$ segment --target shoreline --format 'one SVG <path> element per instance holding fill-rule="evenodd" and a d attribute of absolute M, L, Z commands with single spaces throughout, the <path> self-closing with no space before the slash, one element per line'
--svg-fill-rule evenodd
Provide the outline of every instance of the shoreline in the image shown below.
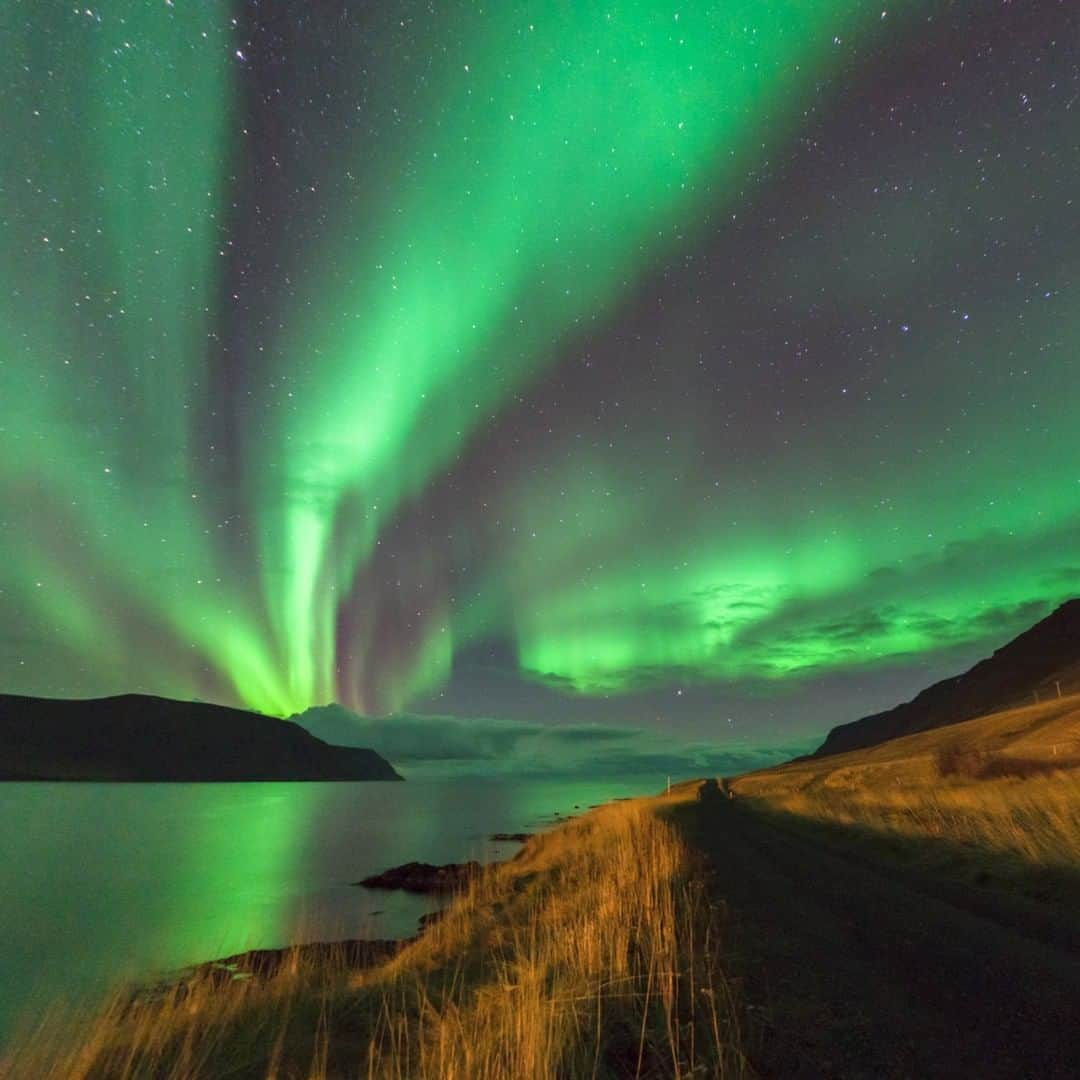
<path fill-rule="evenodd" d="M 350 970 L 362 970 L 377 966 L 391 959 L 416 942 L 436 923 L 440 921 L 455 899 L 471 885 L 489 876 L 497 868 L 511 863 L 524 853 L 530 840 L 576 818 L 577 814 L 561 815 L 555 824 L 531 832 L 493 833 L 486 839 L 493 843 L 517 843 L 519 849 L 508 857 L 481 863 L 475 861 L 437 865 L 412 862 L 397 865 L 350 885 L 367 889 L 429 896 L 438 904 L 419 918 L 415 932 L 399 938 L 370 938 L 350 937 L 325 941 L 287 943 L 281 946 L 249 949 L 225 956 L 196 962 L 173 971 L 132 981 L 128 986 L 131 1002 L 149 1001 L 197 981 L 205 981 L 223 986 L 233 983 L 272 979 L 288 966 L 332 961 Z M 378 880 L 393 880 L 413 868 L 428 872 L 431 879 L 427 888 L 405 885 L 371 884 Z"/>
<path fill-rule="evenodd" d="M 317 842 L 322 854 L 302 859 L 301 876 L 268 878 L 258 848 L 252 864 L 257 876 L 249 880 L 242 854 L 249 820 L 260 800 L 259 790 L 277 785 L 56 785 L 70 791 L 62 805 L 87 809 L 76 790 L 101 789 L 88 806 L 108 800 L 107 815 L 81 813 L 86 837 L 95 844 L 116 834 L 121 842 L 104 841 L 114 862 L 146 887 L 118 895 L 132 934 L 144 925 L 143 910 L 157 911 L 148 901 L 127 901 L 191 878 L 189 871 L 175 876 L 153 846 L 127 852 L 131 829 L 113 822 L 136 820 L 138 835 L 167 836 L 156 822 L 213 812 L 214 829 L 235 821 L 219 848 L 236 856 L 219 889 L 213 877 L 192 912 L 206 927 L 183 942 L 148 923 L 148 933 L 117 950 L 97 946 L 109 937 L 108 923 L 84 944 L 69 934 L 6 955 L 6 993 L 0 1000 L 0 1044 L 7 1047 L 53 1007 L 83 1016 L 108 996 L 149 995 L 215 970 L 217 981 L 263 981 L 279 963 L 265 960 L 290 955 L 312 965 L 331 952 L 347 949 L 350 966 L 360 967 L 359 950 L 379 950 L 380 958 L 412 943 L 440 913 L 449 898 L 397 891 L 377 894 L 349 883 L 417 857 L 441 861 L 478 858 L 491 867 L 503 865 L 521 852 L 522 829 L 544 830 L 569 821 L 584 808 L 656 790 L 656 778 L 532 778 L 510 790 L 501 776 L 479 786 L 440 776 L 395 802 L 407 823 L 429 806 L 465 804 L 432 839 L 412 828 L 370 828 L 364 819 L 384 797 L 365 785 L 285 785 L 281 813 L 308 806 L 295 791 L 310 787 L 357 791 L 362 798 L 326 794 L 317 807 L 358 808 L 352 823 L 339 831 L 351 844 Z M 233 933 L 230 913 L 254 906 L 251 898 L 280 883 L 284 893 L 272 902 L 283 911 L 275 926 L 257 912 L 249 933 Z M 48 783 L 2 784 L 13 798 L 9 805 L 37 815 L 54 786 Z M 76 908 L 71 887 L 84 878 L 77 861 L 62 879 L 51 909 L 62 915 Z M 93 911 L 113 904 L 113 889 L 106 884 Z M 208 786 L 225 792 L 206 800 L 194 790 Z M 149 803 L 132 788 L 157 788 Z M 226 916 L 219 936 L 216 918 Z M 29 793 L 15 798 L 15 786 Z M 181 930 L 188 920 L 177 914 Z M 397 784 L 394 795 L 410 786 Z M 235 794 L 239 786 L 252 794 Z"/>
<path fill-rule="evenodd" d="M 694 943 L 718 940 L 715 910 L 685 887 L 689 856 L 663 810 L 669 800 L 655 797 L 608 803 L 527 840 L 515 857 L 487 864 L 437 917 L 406 941 L 349 939 L 235 953 L 182 970 L 178 978 L 129 987 L 86 1016 L 58 1015 L 27 1043 L 9 1048 L 11 1075 L 61 1078 L 90 1059 L 101 1075 L 123 1074 L 136 1061 L 139 1075 L 261 1076 L 303 1075 L 321 1078 L 366 1071 L 372 1076 L 494 1076 L 587 1075 L 599 1062 L 603 1075 L 632 1075 L 636 1062 L 650 1076 L 677 1060 L 683 1073 L 740 1075 L 742 1062 L 737 1025 L 712 949 L 702 952 Z M 583 1000 L 597 1017 L 582 1029 L 578 1016 Z M 656 972 L 670 972 L 670 992 L 658 993 Z M 640 896 L 654 897 L 643 909 Z"/>

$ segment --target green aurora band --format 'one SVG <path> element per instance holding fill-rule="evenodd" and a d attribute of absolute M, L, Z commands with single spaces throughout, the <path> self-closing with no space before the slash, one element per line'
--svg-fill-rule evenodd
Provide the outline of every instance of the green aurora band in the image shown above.
<path fill-rule="evenodd" d="M 737 421 L 742 386 L 722 386 L 719 404 L 678 418 L 649 406 L 654 387 L 642 380 L 588 432 L 557 416 L 551 437 L 488 459 L 497 430 L 610 325 L 660 264 L 685 268 L 696 235 L 737 229 L 752 177 L 797 140 L 825 85 L 843 85 L 855 67 L 850 49 L 919 33 L 922 6 L 780 0 L 701 5 L 510 4 L 437 16 L 422 27 L 388 10 L 354 33 L 381 76 L 364 83 L 365 132 L 312 164 L 297 155 L 281 165 L 319 208 L 255 283 L 235 277 L 234 225 L 244 213 L 245 51 L 225 4 L 115 1 L 43 15 L 12 4 L 0 11 L 7 131 L 0 171 L 1 493 L 0 611 L 20 635 L 0 663 L 7 687 L 28 691 L 135 688 L 228 701 L 283 715 L 332 699 L 371 713 L 397 710 L 443 686 L 460 651 L 494 636 L 511 640 L 521 674 L 574 694 L 612 694 L 687 682 L 783 682 L 833 670 L 874 667 L 985 639 L 1080 587 L 1080 448 L 1075 367 L 1080 320 L 1058 296 L 1080 265 L 1075 253 L 1050 282 L 1035 265 L 1023 284 L 1038 299 L 1021 320 L 1000 315 L 996 291 L 937 308 L 891 334 L 885 386 L 836 360 L 850 387 L 833 382 L 785 404 L 784 432 L 746 451 Z M 884 229 L 880 205 L 853 176 L 840 213 L 825 196 L 786 232 L 782 265 L 759 243 L 737 257 L 759 280 L 772 274 L 790 325 L 834 296 L 837 312 L 873 311 L 887 288 L 953 288 L 951 273 L 981 274 L 974 221 L 1008 217 L 1042 230 L 1061 206 L 1001 194 L 1015 178 L 980 196 L 979 176 L 1015 167 L 1006 141 L 976 160 L 954 160 L 953 132 L 943 124 L 920 144 L 919 172 L 957 190 L 941 202 L 976 207 L 965 228 L 927 219 L 915 189 L 897 187 Z M 657 348 L 697 364 L 702 297 L 688 276 L 652 340 L 626 340 L 625 366 L 645 370 Z M 1075 140 L 1077 112 L 1044 114 L 1027 150 L 1033 160 Z M 715 326 L 740 325 L 739 289 L 709 299 Z M 347 31 L 327 86 L 361 79 Z M 453 495 L 470 454 L 486 461 L 484 486 Z M 778 364 L 733 334 L 735 365 Z M 942 379 L 960 354 L 977 357 L 978 379 Z M 279 106 L 292 129 L 320 120 L 296 102 Z M 285 236 L 282 209 L 258 215 L 260 229 Z M 845 340 L 852 356 L 882 348 L 854 331 Z M 250 326 L 229 308 L 250 298 Z"/>

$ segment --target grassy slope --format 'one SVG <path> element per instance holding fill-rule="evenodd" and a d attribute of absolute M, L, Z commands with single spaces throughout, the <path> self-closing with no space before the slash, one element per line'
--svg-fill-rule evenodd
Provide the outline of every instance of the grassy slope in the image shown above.
<path fill-rule="evenodd" d="M 828 758 L 806 760 L 739 777 L 732 785 L 739 796 L 749 797 L 770 808 L 811 819 L 859 827 L 895 837 L 944 839 L 969 847 L 974 857 L 981 851 L 1033 867 L 1075 872 L 1080 866 L 1080 694 L 1042 704 L 1001 712 Z"/>
<path fill-rule="evenodd" d="M 119 995 L 80 1029 L 67 1017 L 54 1017 L 0 1058 L 0 1076 L 46 1078 L 324 1077 L 328 1076 L 498 1078 L 742 1075 L 745 1071 L 736 1016 L 719 965 L 714 910 L 705 901 L 691 853 L 665 818 L 673 807 L 693 796 L 690 788 L 667 798 L 609 805 L 531 840 L 518 858 L 479 879 L 423 936 L 383 966 L 353 971 L 339 958 L 299 951 L 273 977 L 223 985 L 204 974 L 151 1000 Z"/>

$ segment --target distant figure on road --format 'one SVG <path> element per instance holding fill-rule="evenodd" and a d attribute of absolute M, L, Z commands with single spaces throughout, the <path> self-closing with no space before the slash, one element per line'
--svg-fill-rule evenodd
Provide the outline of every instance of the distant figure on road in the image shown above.
<path fill-rule="evenodd" d="M 719 803 L 724 796 L 724 791 L 720 784 L 716 778 L 710 778 L 703 781 L 699 787 L 697 793 L 697 798 L 699 802 L 705 805 L 714 805 Z"/>
<path fill-rule="evenodd" d="M 702 782 L 698 789 L 697 796 L 698 801 L 704 804 L 716 804 L 723 800 L 734 800 L 735 794 L 724 778 L 709 778 Z"/>

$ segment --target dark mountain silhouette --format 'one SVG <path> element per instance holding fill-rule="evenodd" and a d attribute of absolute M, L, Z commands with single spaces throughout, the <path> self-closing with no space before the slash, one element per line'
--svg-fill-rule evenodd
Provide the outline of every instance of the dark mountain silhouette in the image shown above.
<path fill-rule="evenodd" d="M 91 700 L 68 700 L 0 695 L 0 780 L 161 781 L 221 781 L 402 780 L 392 766 L 373 750 L 329 745 L 291 722 L 224 706 L 132 694 Z"/>
<path fill-rule="evenodd" d="M 1048 616 L 966 672 L 934 684 L 907 703 L 832 729 L 813 757 L 827 756 L 873 746 L 891 739 L 968 720 L 984 714 L 1035 701 L 1036 693 L 1042 700 L 1058 693 L 1080 692 L 1080 599 L 1071 599 Z"/>

